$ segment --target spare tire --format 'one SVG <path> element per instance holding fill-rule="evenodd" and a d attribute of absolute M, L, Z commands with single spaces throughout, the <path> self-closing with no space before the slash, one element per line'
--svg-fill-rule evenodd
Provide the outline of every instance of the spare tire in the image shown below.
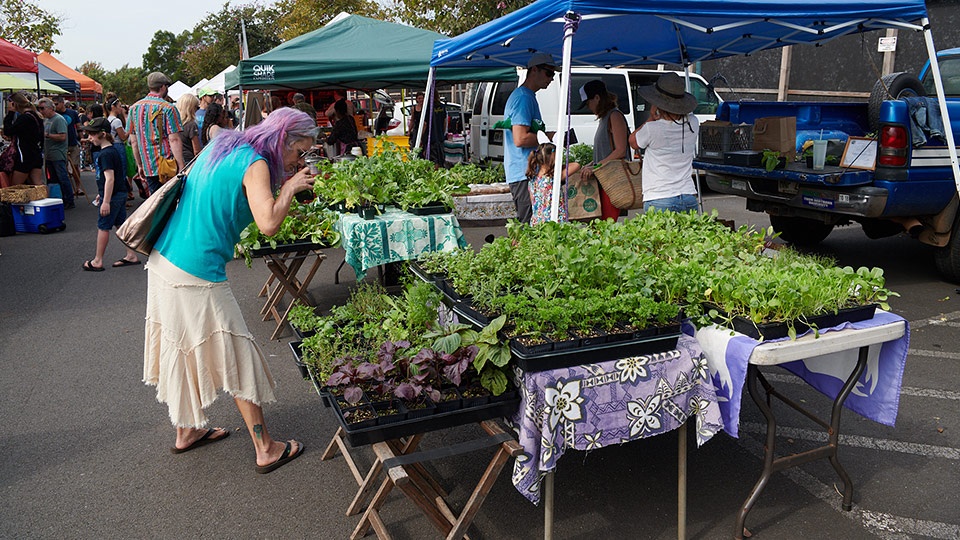
<path fill-rule="evenodd" d="M 868 113 L 869 131 L 874 132 L 878 131 L 880 122 L 880 110 L 883 102 L 888 99 L 899 99 L 903 97 L 920 97 L 925 96 L 926 92 L 919 80 L 907 71 L 885 75 L 874 84 L 868 103 Z"/>

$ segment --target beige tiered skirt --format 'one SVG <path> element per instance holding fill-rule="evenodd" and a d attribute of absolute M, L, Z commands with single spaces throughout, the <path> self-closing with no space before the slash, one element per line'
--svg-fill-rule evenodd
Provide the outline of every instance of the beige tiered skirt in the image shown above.
<path fill-rule="evenodd" d="M 213 283 L 183 272 L 154 250 L 146 267 L 148 271 L 148 292 L 145 328 L 144 367 L 143 382 L 157 387 L 157 400 L 168 405 L 171 422 L 178 427 L 203 427 L 209 422 L 203 410 L 215 401 L 218 389 L 222 389 L 233 396 L 259 405 L 275 401 L 274 389 L 276 385 L 261 350 L 248 330 L 237 302 L 227 282 Z"/>

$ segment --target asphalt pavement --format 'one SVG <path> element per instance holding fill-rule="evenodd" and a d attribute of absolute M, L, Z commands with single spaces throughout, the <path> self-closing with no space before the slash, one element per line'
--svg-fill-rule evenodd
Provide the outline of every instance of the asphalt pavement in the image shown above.
<path fill-rule="evenodd" d="M 81 264 L 94 255 L 97 210 L 80 196 L 76 209 L 67 211 L 65 231 L 46 235 L 22 234 L 0 239 L 0 423 L 0 538 L 348 538 L 359 519 L 344 513 L 357 487 L 341 456 L 325 462 L 319 458 L 336 428 L 336 420 L 292 363 L 289 331 L 277 341 L 268 340 L 274 323 L 260 321 L 258 292 L 269 273 L 262 260 L 228 264 L 228 277 L 250 328 L 263 347 L 278 384 L 278 402 L 265 407 L 267 426 L 274 438 L 295 437 L 307 446 L 302 457 L 268 475 L 256 475 L 252 447 L 232 399 L 223 394 L 207 411 L 213 423 L 233 432 L 227 441 L 176 456 L 167 451 L 175 439 L 165 406 L 155 400 L 155 389 L 141 383 L 146 276 L 142 265 L 94 273 L 82 271 Z M 936 275 L 930 249 L 903 236 L 868 242 L 856 225 L 836 230 L 818 250 L 845 265 L 884 267 L 889 287 L 902 295 L 890 303 L 911 325 L 910 348 L 896 428 L 880 425 L 846 411 L 840 457 L 855 483 L 854 511 L 841 511 L 837 477 L 826 461 L 775 474 L 747 521 L 756 538 L 960 538 L 960 510 L 954 498 L 960 483 L 960 360 L 960 291 Z M 556 539 L 627 538 L 676 539 L 676 433 L 591 452 L 566 452 L 556 473 Z M 761 415 L 745 398 L 739 440 L 722 433 L 698 449 L 691 434 L 688 461 L 688 536 L 695 539 L 731 538 L 736 513 L 761 470 Z M 542 538 L 544 510 L 528 502 L 512 487 L 508 466 L 493 487 L 469 532 L 472 539 Z M 443 459 L 428 466 L 459 508 L 482 473 L 491 452 L 478 452 L 467 457 Z M 430 522 L 395 489 L 381 513 L 390 533 L 399 540 L 438 537 Z M 343 251 L 330 249 L 309 291 L 323 309 L 344 302 L 356 280 L 348 265 L 340 271 L 341 284 L 333 282 Z M 820 438 L 805 418 L 779 407 L 784 431 L 777 444 L 786 453 L 812 447 Z M 740 199 L 708 194 L 704 204 L 739 224 L 769 225 L 765 216 L 746 212 Z M 824 398 L 785 372 L 775 372 L 773 378 L 806 403 L 826 407 Z M 422 448 L 443 446 L 470 438 L 479 428 L 470 425 L 425 436 Z M 505 234 L 502 227 L 464 229 L 469 241 L 478 246 L 487 234 Z M 114 238 L 107 249 L 106 264 L 123 257 L 123 248 Z M 361 468 L 373 462 L 369 447 L 354 450 Z M 89 194 L 95 186 L 91 173 L 83 173 Z"/>

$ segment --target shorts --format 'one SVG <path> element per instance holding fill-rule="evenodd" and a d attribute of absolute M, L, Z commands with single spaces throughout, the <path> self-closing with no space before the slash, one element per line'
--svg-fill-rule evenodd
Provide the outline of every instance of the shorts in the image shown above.
<path fill-rule="evenodd" d="M 38 169 L 42 169 L 43 165 L 43 160 L 42 155 L 29 155 L 22 161 L 16 158 L 13 171 L 28 174 L 33 170 Z"/>
<path fill-rule="evenodd" d="M 110 214 L 106 216 L 99 215 L 98 219 L 97 230 L 109 231 L 114 227 L 118 227 L 123 224 L 127 216 L 126 210 L 127 192 L 123 191 L 113 194 L 110 203 Z"/>
<path fill-rule="evenodd" d="M 517 219 L 522 223 L 530 224 L 532 216 L 532 203 L 529 192 L 529 180 L 522 180 L 517 182 L 513 182 L 508 184 L 517 212 Z"/>

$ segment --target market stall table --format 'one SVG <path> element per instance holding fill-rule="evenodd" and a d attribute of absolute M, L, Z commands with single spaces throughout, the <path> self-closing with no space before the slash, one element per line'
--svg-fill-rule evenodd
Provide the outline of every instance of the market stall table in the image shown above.
<path fill-rule="evenodd" d="M 535 504 L 540 500 L 542 480 L 545 515 L 545 538 L 551 538 L 553 530 L 553 475 L 560 457 L 566 449 L 591 450 L 657 435 L 685 426 L 688 419 L 695 416 L 697 442 L 702 445 L 721 429 L 721 415 L 702 352 L 694 338 L 685 335 L 680 337 L 676 350 L 572 367 L 528 373 L 516 370 L 522 392 L 521 407 L 513 419 L 523 451 L 514 465 L 513 482 L 518 491 Z M 685 431 L 680 431 L 678 494 L 678 537 L 685 537 Z"/>
<path fill-rule="evenodd" d="M 436 251 L 449 251 L 468 246 L 456 217 L 451 213 L 427 215 L 417 215 L 388 206 L 381 214 L 370 220 L 365 219 L 354 213 L 341 213 L 336 227 L 341 236 L 341 243 L 345 253 L 344 262 L 353 268 L 358 280 L 362 279 L 368 269 L 389 263 L 417 259 L 421 254 Z"/>
<path fill-rule="evenodd" d="M 327 257 L 319 249 L 320 245 L 307 242 L 283 245 L 276 248 L 262 248 L 253 252 L 251 256 L 264 258 L 266 265 L 271 273 L 257 296 L 268 298 L 260 312 L 265 322 L 271 318 L 277 323 L 269 339 L 277 339 L 286 324 L 289 313 L 298 300 L 308 306 L 315 305 L 307 290 L 321 263 Z M 312 262 L 306 275 L 302 280 L 298 277 L 301 267 L 311 258 Z M 290 300 L 281 314 L 280 302 L 286 295 L 290 295 Z"/>
<path fill-rule="evenodd" d="M 746 517 L 775 472 L 820 459 L 828 459 L 844 485 L 842 504 L 844 511 L 852 508 L 853 482 L 838 460 L 841 412 L 844 406 L 867 418 L 888 425 L 893 425 L 898 410 L 900 389 L 909 340 L 908 326 L 904 318 L 878 309 L 873 319 L 810 332 L 794 340 L 786 339 L 763 343 L 724 328 L 712 327 L 696 330 L 696 337 L 707 357 L 712 378 L 721 398 L 726 431 L 736 436 L 743 383 L 767 421 L 764 466 L 759 479 L 741 507 L 734 529 L 734 538 L 742 538 Z M 828 443 L 810 450 L 781 458 L 776 458 L 776 418 L 768 401 L 772 395 L 824 428 Z M 833 400 L 829 422 L 819 418 L 802 406 L 775 390 L 760 372 L 760 366 L 782 366 L 797 375 Z M 763 387 L 766 396 L 760 394 L 758 383 Z"/>

